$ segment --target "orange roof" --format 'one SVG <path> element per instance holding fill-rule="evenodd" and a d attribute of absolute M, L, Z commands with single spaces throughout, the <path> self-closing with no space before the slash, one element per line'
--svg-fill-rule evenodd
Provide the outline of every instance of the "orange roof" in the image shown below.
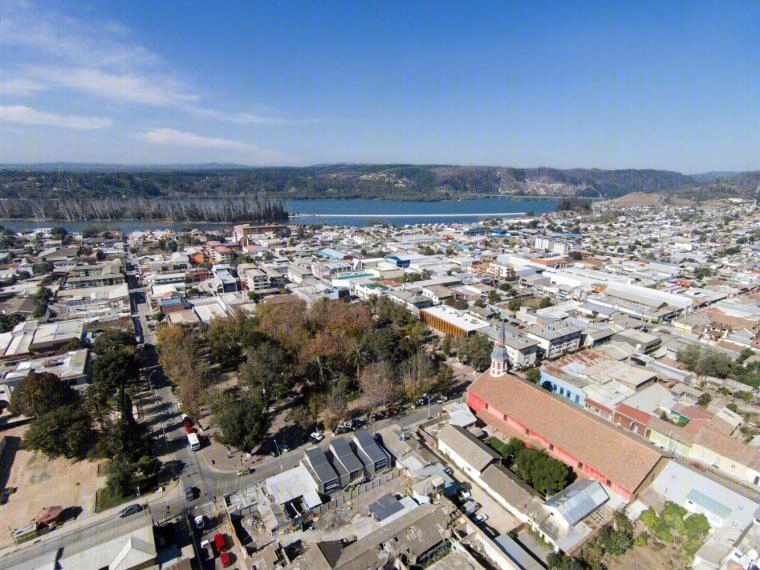
<path fill-rule="evenodd" d="M 511 375 L 495 378 L 486 372 L 469 387 L 468 391 L 488 403 L 490 412 L 494 408 L 521 423 L 579 461 L 598 471 L 614 482 L 634 493 L 662 456 L 659 452 L 613 425 L 572 404 L 566 403 L 546 390 Z M 494 420 L 488 422 L 499 428 L 500 424 L 507 424 L 492 412 L 488 417 Z"/>

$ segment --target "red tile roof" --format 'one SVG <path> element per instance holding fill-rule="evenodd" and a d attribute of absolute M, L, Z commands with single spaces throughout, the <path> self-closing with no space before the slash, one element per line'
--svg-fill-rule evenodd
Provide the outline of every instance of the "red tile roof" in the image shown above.
<path fill-rule="evenodd" d="M 634 493 L 662 456 L 658 451 L 609 423 L 572 404 L 567 403 L 545 390 L 511 375 L 492 377 L 489 373 L 485 373 L 469 387 L 468 392 L 489 403 L 489 417 L 497 428 L 505 422 L 495 414 L 494 408 L 524 425 L 579 461 L 601 473 L 612 481 Z"/>

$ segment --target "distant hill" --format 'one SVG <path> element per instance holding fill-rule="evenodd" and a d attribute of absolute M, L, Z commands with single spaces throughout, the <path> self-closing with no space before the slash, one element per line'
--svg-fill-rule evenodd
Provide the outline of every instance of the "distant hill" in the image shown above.
<path fill-rule="evenodd" d="M 340 164 L 299 167 L 250 168 L 232 164 L 129 166 L 93 164 L 50 163 L 35 165 L 0 165 L 0 198 L 33 200 L 161 198 L 165 199 L 242 198 L 257 196 L 273 199 L 322 198 L 365 198 L 427 200 L 474 197 L 487 195 L 557 197 L 574 196 L 612 198 L 635 192 L 673 193 L 703 199 L 728 196 L 756 196 L 760 180 L 760 172 L 734 173 L 707 173 L 694 176 L 663 170 L 625 170 L 525 168 L 482 166 L 380 164 Z"/>

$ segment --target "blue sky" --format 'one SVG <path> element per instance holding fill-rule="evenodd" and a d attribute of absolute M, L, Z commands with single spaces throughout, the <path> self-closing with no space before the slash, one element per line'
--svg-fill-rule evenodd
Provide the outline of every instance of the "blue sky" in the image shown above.
<path fill-rule="evenodd" d="M 89 2 L 0 0 L 0 162 L 198 163 L 216 161 L 258 165 L 296 165 L 339 162 L 390 162 L 617 168 L 660 168 L 688 172 L 760 169 L 760 6 L 750 2 L 475 2 L 373 2 L 127 1 Z"/>

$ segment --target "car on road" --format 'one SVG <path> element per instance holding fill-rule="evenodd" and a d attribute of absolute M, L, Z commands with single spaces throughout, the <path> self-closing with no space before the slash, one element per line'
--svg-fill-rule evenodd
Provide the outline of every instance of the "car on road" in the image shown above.
<path fill-rule="evenodd" d="M 226 552 L 223 552 L 220 557 L 220 560 L 222 567 L 226 568 L 232 565 L 232 558 L 230 554 Z"/>
<path fill-rule="evenodd" d="M 238 470 L 237 475 L 239 476 L 243 476 L 248 475 L 253 472 L 253 469 L 249 467 L 245 467 Z"/>
<path fill-rule="evenodd" d="M 442 404 L 448 401 L 448 397 L 444 394 L 440 394 L 436 399 L 436 403 Z"/>
<path fill-rule="evenodd" d="M 479 514 L 474 517 L 473 518 L 473 522 L 474 522 L 479 525 L 485 523 L 489 518 L 490 517 L 486 514 Z"/>
<path fill-rule="evenodd" d="M 317 443 L 323 440 L 325 437 L 323 433 L 318 431 L 317 431 L 310 433 L 310 438 L 312 442 Z"/>
<path fill-rule="evenodd" d="M 143 510 L 143 506 L 139 504 L 132 504 L 122 509 L 119 514 L 120 518 L 124 518 Z"/>
<path fill-rule="evenodd" d="M 196 529 L 201 530 L 206 527 L 205 526 L 205 519 L 204 515 L 199 515 L 194 518 L 194 524 Z"/>

